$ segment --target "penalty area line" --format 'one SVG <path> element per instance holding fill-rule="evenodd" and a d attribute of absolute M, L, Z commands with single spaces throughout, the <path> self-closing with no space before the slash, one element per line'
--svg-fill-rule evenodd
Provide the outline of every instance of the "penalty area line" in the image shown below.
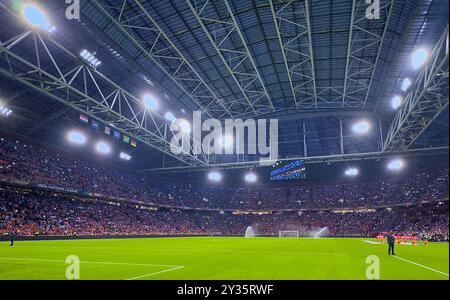
<path fill-rule="evenodd" d="M 160 271 L 146 274 L 130 278 L 126 279 L 127 280 L 134 280 L 143 278 L 152 276 L 163 273 L 177 270 L 185 267 L 183 266 L 178 266 L 173 268 Z"/>
<path fill-rule="evenodd" d="M 428 267 L 412 261 L 396 256 L 391 256 L 393 257 L 409 263 L 426 269 L 430 270 L 445 276 L 449 277 L 449 274 L 432 268 Z"/>

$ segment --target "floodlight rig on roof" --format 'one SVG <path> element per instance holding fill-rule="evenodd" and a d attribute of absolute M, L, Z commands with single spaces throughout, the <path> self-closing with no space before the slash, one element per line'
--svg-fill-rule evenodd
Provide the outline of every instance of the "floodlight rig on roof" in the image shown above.
<path fill-rule="evenodd" d="M 126 37 L 141 54 L 142 59 L 150 60 L 154 64 L 192 100 L 195 105 L 209 117 L 216 116 L 233 116 L 232 108 L 233 104 L 228 104 L 210 87 L 193 67 L 188 59 L 185 58 L 183 54 L 155 21 L 143 5 L 137 0 L 133 9 L 138 10 L 137 14 L 124 13 L 125 8 L 129 8 L 126 0 L 119 11 L 113 11 L 106 1 L 91 0 L 89 4 L 94 6 L 111 21 L 113 26 Z M 138 39 L 139 36 L 146 36 L 145 41 Z M 138 13 L 143 16 L 141 18 L 135 18 Z M 145 24 L 141 23 L 145 20 Z"/>
<path fill-rule="evenodd" d="M 412 85 L 400 109 L 392 122 L 384 143 L 383 151 L 398 151 L 410 149 L 415 142 L 435 119 L 448 107 L 449 101 L 449 66 L 448 61 L 449 55 L 448 51 L 449 29 L 447 25 L 431 54 L 427 65 L 423 67 L 416 80 Z"/>
<path fill-rule="evenodd" d="M 164 117 L 143 107 L 142 101 L 114 82 L 104 74 L 81 63 L 77 54 L 73 53 L 48 35 L 40 32 L 32 32 L 28 31 L 24 33 L 13 33 L 14 37 L 0 41 L 0 74 L 22 83 L 60 102 L 73 109 L 105 124 L 109 124 L 119 129 L 125 134 L 151 147 L 160 151 L 173 160 L 186 165 L 209 165 L 209 157 L 204 155 L 194 155 L 187 153 L 180 155 L 174 155 L 170 148 L 171 143 L 169 134 L 170 124 Z M 0 3 L 0 7 L 3 13 L 8 13 L 20 20 L 19 16 L 4 3 Z M 41 61 L 51 61 L 47 64 L 40 64 Z M 43 48 L 47 51 L 39 51 Z"/>

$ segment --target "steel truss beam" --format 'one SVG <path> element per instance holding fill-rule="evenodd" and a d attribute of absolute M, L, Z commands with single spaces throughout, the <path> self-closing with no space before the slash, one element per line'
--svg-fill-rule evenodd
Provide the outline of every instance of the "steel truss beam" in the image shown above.
<path fill-rule="evenodd" d="M 99 9 L 108 19 L 116 30 L 111 30 L 111 27 L 105 29 L 105 33 L 109 35 L 113 40 L 117 40 L 116 29 L 120 32 L 138 49 L 139 53 L 136 60 L 145 65 L 149 60 L 153 63 L 173 82 L 208 116 L 220 118 L 224 116 L 233 116 L 232 109 L 234 103 L 227 103 L 220 98 L 207 84 L 166 34 L 156 22 L 139 0 L 133 2 L 137 5 L 131 10 L 129 0 L 123 0 L 122 5 L 116 8 L 111 7 L 106 1 L 91 0 L 91 3 Z M 147 20 L 144 25 L 143 19 Z"/>
<path fill-rule="evenodd" d="M 448 155 L 449 147 L 437 147 L 435 148 L 412 149 L 398 152 L 381 152 L 355 153 L 321 156 L 299 157 L 284 158 L 276 161 L 281 162 L 288 162 L 298 160 L 304 160 L 307 164 L 324 163 L 333 163 L 349 161 L 371 160 L 382 159 L 386 159 L 400 156 L 405 157 L 427 156 Z M 262 167 L 268 167 L 260 165 L 259 161 L 249 161 L 245 162 L 225 163 L 212 165 L 209 167 L 216 169 L 244 169 Z M 180 167 L 158 168 L 145 170 L 149 172 L 170 171 L 176 172 L 195 171 L 204 171 L 206 168 L 188 166 L 184 167 Z"/>
<path fill-rule="evenodd" d="M 380 0 L 380 19 L 368 19 L 366 13 L 368 5 L 366 0 L 353 0 L 352 5 L 351 18 L 348 43 L 342 102 L 342 107 L 365 107 L 371 88 L 375 72 L 379 59 L 388 25 L 394 5 L 394 0 Z"/>
<path fill-rule="evenodd" d="M 207 165 L 209 158 L 203 155 L 197 156 L 187 153 L 180 155 L 174 155 L 170 150 L 170 139 L 172 135 L 168 136 L 170 126 L 163 116 L 149 111 L 144 108 L 140 100 L 111 80 L 105 75 L 85 64 L 79 57 L 45 34 L 37 31 L 27 31 L 8 40 L 0 42 L 0 73 L 33 88 L 73 109 L 100 121 L 104 124 L 120 130 L 125 134 L 187 165 Z M 17 17 L 7 6 L 0 4 L 2 8 Z"/>
<path fill-rule="evenodd" d="M 215 5 L 222 5 L 212 0 L 186 0 L 192 12 L 223 63 L 238 87 L 243 97 L 239 102 L 246 107 L 245 113 L 251 110 L 255 116 L 275 110 L 273 104 L 247 44 L 234 15 L 230 5 L 227 0 L 223 1 L 227 15 L 222 15 L 216 11 Z"/>
<path fill-rule="evenodd" d="M 269 1 L 280 46 L 289 81 L 294 99 L 296 108 L 311 107 L 318 108 L 318 101 L 328 102 L 325 99 L 321 98 L 317 91 L 315 74 L 314 59 L 312 44 L 312 37 L 310 17 L 309 0 L 305 0 L 277 1 L 271 0 Z"/>
<path fill-rule="evenodd" d="M 265 116 L 266 118 L 277 119 L 281 122 L 282 121 L 288 121 L 308 119 L 315 118 L 326 118 L 330 117 L 331 118 L 353 117 L 356 115 L 359 117 L 373 118 L 374 116 L 373 112 L 363 109 L 329 109 L 331 110 L 308 111 L 308 110 L 300 112 L 286 113 L 287 112 L 269 114 Z"/>
<path fill-rule="evenodd" d="M 385 151 L 397 151 L 409 149 L 435 119 L 448 107 L 449 97 L 449 68 L 448 61 L 449 55 L 448 51 L 449 35 L 448 26 L 447 26 L 437 43 L 431 54 L 431 58 L 425 67 L 421 71 L 405 99 L 404 104 L 394 119 L 387 134 L 383 149 Z"/>

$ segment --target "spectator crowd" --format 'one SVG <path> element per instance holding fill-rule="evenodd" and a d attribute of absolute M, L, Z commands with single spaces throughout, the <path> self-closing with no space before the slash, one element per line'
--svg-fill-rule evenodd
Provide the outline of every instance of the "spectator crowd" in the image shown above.
<path fill-rule="evenodd" d="M 221 209 L 304 209 L 362 207 L 369 207 L 410 203 L 420 203 L 424 201 L 448 199 L 449 168 L 444 168 L 396 178 L 379 179 L 378 181 L 346 184 L 327 184 L 323 185 L 303 184 L 299 186 L 276 187 L 272 188 L 241 187 L 195 186 L 190 184 L 170 183 L 157 181 L 146 175 L 127 171 L 107 168 L 88 161 L 76 159 L 59 151 L 47 149 L 40 145 L 0 137 L 0 181 L 21 181 L 56 186 L 63 188 L 151 203 L 174 206 Z"/>
<path fill-rule="evenodd" d="M 448 204 L 444 202 L 415 207 L 371 210 L 362 212 L 311 211 L 299 212 L 276 212 L 264 215 L 250 214 L 238 214 L 229 212 L 168 209 L 159 209 L 87 199 L 69 198 L 45 192 L 31 193 L 27 191 L 6 188 L 0 191 L 0 236 L 13 232 L 26 236 L 41 235 L 88 236 L 111 235 L 151 235 L 155 236 L 192 235 L 212 235 L 243 236 L 247 226 L 253 226 L 260 235 L 273 236 L 284 230 L 296 230 L 303 236 L 311 236 L 321 228 L 326 228 L 326 236 L 357 236 L 372 237 L 381 232 L 393 231 L 400 235 L 413 235 L 432 240 L 448 241 Z"/>
<path fill-rule="evenodd" d="M 417 235 L 435 240 L 448 240 L 448 201 L 436 202 L 448 198 L 448 167 L 401 177 L 351 184 L 307 184 L 269 188 L 243 187 L 238 188 L 197 186 L 159 182 L 146 175 L 104 167 L 88 161 L 76 159 L 67 154 L 38 144 L 0 136 L 0 181 L 7 182 L 0 191 L 0 234 L 16 231 L 24 235 L 233 235 L 243 236 L 246 226 L 255 226 L 261 235 L 277 235 L 280 230 L 297 230 L 303 235 L 309 235 L 321 228 L 327 228 L 327 234 L 333 236 L 371 236 L 384 231 L 393 231 L 407 235 Z M 77 197 L 73 198 L 41 191 L 27 191 L 9 188 L 8 181 L 30 182 L 103 195 L 155 204 L 198 209 L 153 208 L 114 203 L 108 203 L 97 200 Z M 272 210 L 289 209 L 293 211 L 271 212 L 263 215 L 234 213 L 224 210 Z M 337 209 L 350 208 L 377 208 L 362 212 L 336 212 Z M 387 210 L 386 206 L 394 206 L 406 203 L 412 206 Z M 429 204 L 421 204 L 431 200 L 437 201 Z M 218 211 L 204 210 L 213 208 Z"/>

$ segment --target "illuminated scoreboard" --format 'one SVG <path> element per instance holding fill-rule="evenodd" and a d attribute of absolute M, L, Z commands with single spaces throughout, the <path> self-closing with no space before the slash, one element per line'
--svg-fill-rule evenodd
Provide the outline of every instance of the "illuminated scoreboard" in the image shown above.
<path fill-rule="evenodd" d="M 272 171 L 271 172 L 271 180 L 275 181 L 288 180 L 305 179 L 306 177 L 306 169 L 304 160 L 297 160 L 286 165 L 278 168 Z"/>

